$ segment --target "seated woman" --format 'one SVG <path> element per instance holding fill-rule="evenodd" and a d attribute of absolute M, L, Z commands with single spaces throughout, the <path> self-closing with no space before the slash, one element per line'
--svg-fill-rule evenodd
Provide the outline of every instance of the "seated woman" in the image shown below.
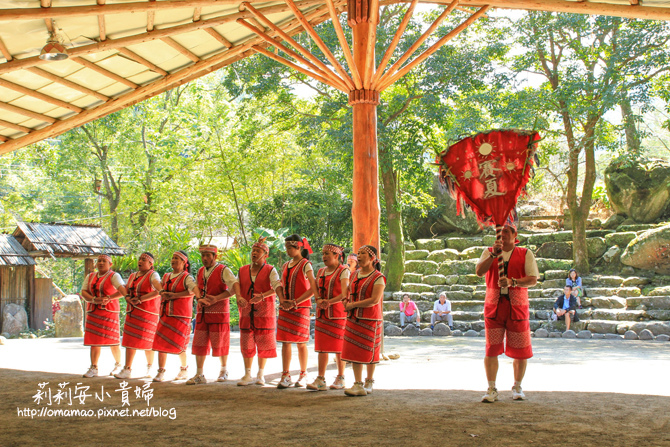
<path fill-rule="evenodd" d="M 572 290 L 572 293 L 575 297 L 577 301 L 577 306 L 582 309 L 581 298 L 584 294 L 582 283 L 582 278 L 578 274 L 578 272 L 574 269 L 570 269 L 568 277 L 566 280 L 566 286 L 570 286 Z"/>

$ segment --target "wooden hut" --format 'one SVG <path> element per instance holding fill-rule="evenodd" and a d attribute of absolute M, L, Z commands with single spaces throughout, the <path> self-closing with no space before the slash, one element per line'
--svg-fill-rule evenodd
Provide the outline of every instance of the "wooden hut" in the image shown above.
<path fill-rule="evenodd" d="M 6 234 L 0 234 L 0 332 L 2 332 L 2 315 L 7 304 L 13 303 L 23 306 L 30 304 L 34 296 L 34 291 L 35 261 L 22 246 L 13 236 Z"/>

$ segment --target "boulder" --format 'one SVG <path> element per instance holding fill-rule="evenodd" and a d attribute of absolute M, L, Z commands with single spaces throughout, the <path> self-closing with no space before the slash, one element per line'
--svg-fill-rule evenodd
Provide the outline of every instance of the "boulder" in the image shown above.
<path fill-rule="evenodd" d="M 474 247 L 470 247 L 464 250 L 461 254 L 461 259 L 479 259 L 481 256 L 483 251 L 487 249 L 489 247 L 480 246 L 476 246 Z"/>
<path fill-rule="evenodd" d="M 463 275 L 474 274 L 477 261 L 476 259 L 469 259 L 471 260 L 455 261 L 446 261 L 440 265 L 438 273 L 446 276 L 453 275 Z"/>
<path fill-rule="evenodd" d="M 405 273 L 403 277 L 403 283 L 421 283 L 423 279 L 423 275 L 419 273 Z"/>
<path fill-rule="evenodd" d="M 660 335 L 664 334 L 666 335 L 670 335 L 670 323 L 666 322 L 660 323 L 662 322 L 650 322 L 646 324 L 646 329 L 650 331 L 655 335 Z"/>
<path fill-rule="evenodd" d="M 419 273 L 423 275 L 429 275 L 437 273 L 438 268 L 438 264 L 433 261 L 421 260 L 415 260 L 411 261 L 405 261 L 405 271 L 409 273 Z"/>
<path fill-rule="evenodd" d="M 548 280 L 555 280 L 559 279 L 563 280 L 564 283 L 566 281 L 565 280 L 568 276 L 568 271 L 566 270 L 549 270 L 544 272 L 544 277 L 545 281 Z"/>
<path fill-rule="evenodd" d="M 424 250 L 430 252 L 443 249 L 445 246 L 443 239 L 418 239 L 414 242 L 418 250 Z"/>
<path fill-rule="evenodd" d="M 404 329 L 402 332 L 403 337 L 404 336 L 415 336 L 419 335 L 420 330 L 413 324 L 408 324 Z"/>
<path fill-rule="evenodd" d="M 443 323 L 437 323 L 434 327 L 433 331 L 433 335 L 438 336 L 447 336 L 451 335 L 451 331 L 448 325 L 447 325 Z"/>
<path fill-rule="evenodd" d="M 479 337 L 484 337 L 486 336 L 486 332 L 485 329 L 482 329 L 479 333 Z"/>
<path fill-rule="evenodd" d="M 608 333 L 604 334 L 605 339 L 612 340 L 621 340 L 624 338 L 620 335 L 616 334 L 615 334 Z"/>
<path fill-rule="evenodd" d="M 449 248 L 443 249 L 431 252 L 427 258 L 429 260 L 434 261 L 438 263 L 441 263 L 448 260 L 456 260 L 460 259 L 460 255 L 456 250 Z"/>
<path fill-rule="evenodd" d="M 593 333 L 616 334 L 617 330 L 617 323 L 608 321 L 599 321 L 593 320 L 588 323 L 588 330 Z"/>
<path fill-rule="evenodd" d="M 548 270 L 569 270 L 572 266 L 572 260 L 552 259 L 537 257 L 536 260 L 540 274 Z"/>
<path fill-rule="evenodd" d="M 2 317 L 2 324 L 3 332 L 7 333 L 11 336 L 15 336 L 24 331 L 28 331 L 28 319 L 25 307 L 19 305 L 14 303 L 5 304 Z"/>
<path fill-rule="evenodd" d="M 546 329 L 542 328 L 540 328 L 534 331 L 534 333 L 536 338 L 547 338 L 549 334 L 549 333 Z"/>
<path fill-rule="evenodd" d="M 542 244 L 555 241 L 553 233 L 541 233 L 537 234 L 533 234 L 529 235 L 526 241 L 527 245 L 532 245 L 541 246 Z"/>
<path fill-rule="evenodd" d="M 670 296 L 650 296 L 646 297 L 634 297 L 626 299 L 627 306 L 629 309 L 648 310 L 670 310 Z"/>
<path fill-rule="evenodd" d="M 602 259 L 605 263 L 610 264 L 615 264 L 619 263 L 622 251 L 620 247 L 615 245 L 608 248 L 606 252 L 603 254 Z"/>
<path fill-rule="evenodd" d="M 423 292 L 432 292 L 432 287 L 429 285 L 423 284 L 403 283 L 402 286 L 402 291 L 405 292 L 419 293 L 419 294 Z"/>
<path fill-rule="evenodd" d="M 622 297 L 636 297 L 641 296 L 641 291 L 639 288 L 635 287 L 620 287 L 617 291 L 617 296 Z"/>
<path fill-rule="evenodd" d="M 481 246 L 482 244 L 481 239 L 459 238 L 446 238 L 446 244 L 447 248 L 453 249 L 459 251 L 457 252 L 462 252 L 468 248 L 473 247 Z"/>
<path fill-rule="evenodd" d="M 615 229 L 624 222 L 625 218 L 624 216 L 617 214 L 613 214 L 602 223 L 602 228 L 607 229 Z"/>
<path fill-rule="evenodd" d="M 622 298 L 614 297 L 591 297 L 591 306 L 596 308 L 609 309 L 624 309 L 627 303 L 626 299 Z"/>
<path fill-rule="evenodd" d="M 432 275 L 427 275 L 423 277 L 422 281 L 424 284 L 435 285 L 445 285 L 446 283 L 446 277 L 443 275 L 436 274 Z"/>
<path fill-rule="evenodd" d="M 391 324 L 390 324 L 386 326 L 385 331 L 385 335 L 388 336 L 398 336 L 402 335 L 403 332 L 401 328 L 395 325 Z"/>
<path fill-rule="evenodd" d="M 593 334 L 592 335 L 592 339 L 605 339 L 605 334 L 595 333 Z"/>
<path fill-rule="evenodd" d="M 455 336 L 461 336 L 463 335 L 462 331 L 457 329 L 457 330 L 452 331 L 452 335 Z"/>
<path fill-rule="evenodd" d="M 621 262 L 626 265 L 641 269 L 653 270 L 658 273 L 665 274 L 670 274 L 670 224 L 655 229 L 649 230 L 636 237 L 626 248 L 621 257 Z"/>
<path fill-rule="evenodd" d="M 605 241 L 608 246 L 618 245 L 620 247 L 625 247 L 638 235 L 634 232 L 625 232 L 621 233 L 613 233 L 605 235 Z"/>
<path fill-rule="evenodd" d="M 591 237 L 586 239 L 587 247 L 588 254 L 589 258 L 598 258 L 602 256 L 606 251 L 608 246 L 607 245 L 604 238 L 600 237 Z"/>
<path fill-rule="evenodd" d="M 429 328 L 425 328 L 421 330 L 420 329 L 419 336 L 433 336 L 433 330 L 432 330 Z"/>
<path fill-rule="evenodd" d="M 83 323 L 84 319 L 83 314 L 83 310 L 80 299 L 78 295 L 67 295 L 60 300 L 60 310 L 56 312 L 54 317 L 55 329 L 55 337 L 83 337 Z"/>
<path fill-rule="evenodd" d="M 623 278 L 616 276 L 601 276 L 594 278 L 594 283 L 601 287 L 621 287 L 623 282 Z"/>
<path fill-rule="evenodd" d="M 473 321 L 471 324 L 471 328 L 475 331 L 479 333 L 483 330 L 485 329 L 485 325 L 484 321 Z"/>
<path fill-rule="evenodd" d="M 647 294 L 649 296 L 670 296 L 670 286 L 664 286 L 662 287 L 657 287 L 650 290 Z"/>
<path fill-rule="evenodd" d="M 415 243 L 407 239 L 405 239 L 404 242 L 405 249 L 406 251 L 415 250 L 416 248 Z"/>
<path fill-rule="evenodd" d="M 572 330 L 567 330 L 562 334 L 562 338 L 573 339 L 577 338 L 577 337 L 576 333 Z"/>
<path fill-rule="evenodd" d="M 591 339 L 592 337 L 592 333 L 588 330 L 583 330 L 578 332 L 576 337 L 579 339 Z"/>
<path fill-rule="evenodd" d="M 608 197 L 611 205 L 616 213 L 625 215 L 640 223 L 647 223 L 656 221 L 670 209 L 670 166 L 665 162 L 653 161 L 645 165 L 637 163 L 633 165 L 614 162 L 607 167 L 604 173 L 604 178 Z"/>
<path fill-rule="evenodd" d="M 657 341 L 670 341 L 670 335 L 662 334 L 660 336 L 659 334 L 656 338 Z"/>
<path fill-rule="evenodd" d="M 537 251 L 536 256 L 541 258 L 560 259 L 572 259 L 572 244 L 569 242 L 556 242 L 552 241 L 543 243 Z"/>
<path fill-rule="evenodd" d="M 408 250 L 406 251 L 405 252 L 405 259 L 406 261 L 415 260 L 420 260 L 427 259 L 430 253 L 428 250 Z"/>
<path fill-rule="evenodd" d="M 633 277 L 629 277 L 625 279 L 624 280 L 622 284 L 625 287 L 640 287 L 648 284 L 651 283 L 651 280 L 647 278 Z"/>
<path fill-rule="evenodd" d="M 549 338 L 560 338 L 562 337 L 562 333 L 560 332 L 550 332 L 549 334 Z"/>
<path fill-rule="evenodd" d="M 565 279 L 553 279 L 547 280 L 546 278 L 541 284 L 542 289 L 562 289 L 565 285 Z"/>
<path fill-rule="evenodd" d="M 459 278 L 459 283 L 461 284 L 468 285 L 472 285 L 485 284 L 485 277 L 480 277 L 474 274 L 469 274 L 465 275 L 461 275 L 457 278 Z"/>
<path fill-rule="evenodd" d="M 640 331 L 639 335 L 639 339 L 642 340 L 653 340 L 654 338 L 654 336 L 652 332 L 648 329 L 643 329 L 645 330 Z"/>
<path fill-rule="evenodd" d="M 475 330 L 471 329 L 462 334 L 466 337 L 477 337 L 479 336 L 479 332 Z"/>
<path fill-rule="evenodd" d="M 639 338 L 637 333 L 631 330 L 627 330 L 623 335 L 625 340 L 638 340 Z"/>

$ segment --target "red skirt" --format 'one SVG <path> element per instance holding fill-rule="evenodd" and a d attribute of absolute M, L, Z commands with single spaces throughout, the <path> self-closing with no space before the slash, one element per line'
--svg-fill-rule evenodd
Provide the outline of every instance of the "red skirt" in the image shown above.
<path fill-rule="evenodd" d="M 344 319 L 330 319 L 323 317 L 317 317 L 315 325 L 315 352 L 332 353 L 340 354 L 342 350 L 346 320 Z"/>
<path fill-rule="evenodd" d="M 122 346 L 128 348 L 142 350 L 152 350 L 159 318 L 159 316 L 136 309 L 132 311 L 126 314 L 126 318 L 123 330 L 123 335 Z"/>
<path fill-rule="evenodd" d="M 379 362 L 383 327 L 383 322 L 378 320 L 361 320 L 354 317 L 348 317 L 346 323 L 341 360 L 356 363 L 361 363 L 370 364 Z"/>
<path fill-rule="evenodd" d="M 191 328 L 191 318 L 175 317 L 162 315 L 159 320 L 157 329 L 152 348 L 155 351 L 173 354 L 180 354 L 186 350 L 189 340 Z"/>
<path fill-rule="evenodd" d="M 310 333 L 310 308 L 299 308 L 287 311 L 283 309 L 279 310 L 276 342 L 305 343 L 309 341 Z"/>
<path fill-rule="evenodd" d="M 118 346 L 120 341 L 120 322 L 119 313 L 115 312 L 110 312 L 95 306 L 93 311 L 87 312 L 86 317 L 84 340 L 84 346 Z"/>

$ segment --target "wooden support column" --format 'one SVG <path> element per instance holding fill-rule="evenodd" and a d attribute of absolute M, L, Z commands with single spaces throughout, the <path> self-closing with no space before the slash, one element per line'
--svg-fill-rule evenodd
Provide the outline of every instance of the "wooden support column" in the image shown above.
<path fill-rule="evenodd" d="M 353 109 L 353 151 L 354 157 L 352 218 L 353 222 L 353 250 L 357 250 L 363 245 L 371 245 L 380 250 L 380 209 L 378 179 L 377 107 L 379 103 L 379 92 L 373 90 L 359 89 L 350 92 L 349 103 Z M 375 29 L 378 22 L 378 2 L 374 0 L 352 0 L 348 3 L 349 11 L 348 23 L 353 29 L 353 56 L 355 64 L 363 80 L 370 80 L 374 73 L 374 41 L 376 37 Z"/>

